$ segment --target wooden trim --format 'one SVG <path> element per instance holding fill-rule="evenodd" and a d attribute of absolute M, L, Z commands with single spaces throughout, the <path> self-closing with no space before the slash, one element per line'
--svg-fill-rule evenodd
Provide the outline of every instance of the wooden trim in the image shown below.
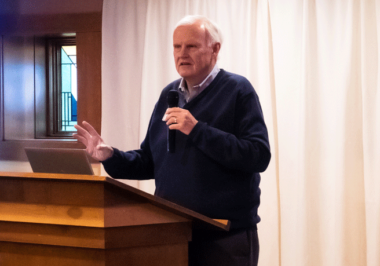
<path fill-rule="evenodd" d="M 31 173 L 11 172 L 0 172 L 0 179 L 3 178 L 11 178 L 14 180 L 22 179 L 26 179 L 30 178 L 31 179 L 56 180 L 65 180 L 69 181 L 76 180 L 81 181 L 102 182 L 108 180 L 108 177 L 102 176 L 82 175 L 66 174 L 44 173 Z"/>
<path fill-rule="evenodd" d="M 62 14 L 46 15 L 42 14 L 36 15 L 27 15 L 11 14 L 13 15 L 6 14 L 0 15 L 0 35 L 9 35 L 32 34 L 30 35 L 39 34 L 52 34 L 70 32 L 82 32 L 101 31 L 102 17 L 101 13 L 79 13 L 77 14 Z"/>
<path fill-rule="evenodd" d="M 227 226 L 229 226 L 230 221 L 229 220 L 217 219 L 212 219 L 215 221 L 219 223 L 223 224 Z"/>

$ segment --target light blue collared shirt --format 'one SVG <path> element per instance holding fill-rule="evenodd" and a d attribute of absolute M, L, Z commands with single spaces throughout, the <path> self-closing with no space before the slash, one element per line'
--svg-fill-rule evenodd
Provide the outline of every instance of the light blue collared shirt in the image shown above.
<path fill-rule="evenodd" d="M 211 84 L 211 83 L 215 78 L 219 72 L 220 70 L 216 63 L 214 67 L 212 70 L 209 74 L 200 84 L 196 85 L 189 89 L 187 86 L 185 79 L 183 77 L 179 85 L 179 90 L 183 95 L 186 103 L 190 101 L 202 92 L 207 86 Z"/>

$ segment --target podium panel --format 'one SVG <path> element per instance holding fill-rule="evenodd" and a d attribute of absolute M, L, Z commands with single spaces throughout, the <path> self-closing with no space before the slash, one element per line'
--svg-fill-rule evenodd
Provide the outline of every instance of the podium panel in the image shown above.
<path fill-rule="evenodd" d="M 163 266 L 174 265 L 183 266 L 188 265 L 188 254 L 187 243 L 179 244 L 148 246 L 114 249 L 92 249 L 65 247 L 12 243 L 0 242 L 0 265 L 5 266 L 72 266 L 120 266 L 125 265 L 148 266 Z"/>
<path fill-rule="evenodd" d="M 22 173 L 0 173 L 0 266 L 49 265 L 76 265 L 80 266 L 93 265 L 117 266 L 122 265 L 188 265 L 188 243 L 191 239 L 192 228 L 197 227 L 218 230 L 229 230 L 229 222 L 214 220 L 165 200 L 136 189 L 109 177 L 54 174 Z"/>

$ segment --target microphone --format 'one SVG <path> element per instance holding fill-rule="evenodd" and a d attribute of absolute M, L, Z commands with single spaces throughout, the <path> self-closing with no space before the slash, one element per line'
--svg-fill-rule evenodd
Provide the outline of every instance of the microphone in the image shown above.
<path fill-rule="evenodd" d="M 168 127 L 167 142 L 167 151 L 171 153 L 174 153 L 175 151 L 175 146 L 176 130 L 170 130 Z M 177 90 L 171 90 L 168 92 L 167 99 L 168 107 L 170 108 L 174 107 L 178 107 L 179 95 Z"/>

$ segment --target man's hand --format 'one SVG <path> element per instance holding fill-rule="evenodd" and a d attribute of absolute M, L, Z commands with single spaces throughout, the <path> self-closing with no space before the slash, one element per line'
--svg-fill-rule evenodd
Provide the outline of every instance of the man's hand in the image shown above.
<path fill-rule="evenodd" d="M 194 127 L 198 122 L 189 111 L 178 107 L 173 107 L 175 108 L 168 108 L 163 119 L 169 127 L 169 129 L 171 129 L 178 130 L 187 135 L 189 135 L 192 130 Z"/>
<path fill-rule="evenodd" d="M 83 127 L 77 125 L 73 126 L 77 129 L 77 134 L 73 134 L 73 137 L 86 146 L 86 150 L 89 155 L 96 160 L 103 161 L 109 158 L 113 155 L 113 149 L 110 145 L 106 145 L 101 137 L 93 127 L 89 123 L 85 122 L 82 123 Z"/>

